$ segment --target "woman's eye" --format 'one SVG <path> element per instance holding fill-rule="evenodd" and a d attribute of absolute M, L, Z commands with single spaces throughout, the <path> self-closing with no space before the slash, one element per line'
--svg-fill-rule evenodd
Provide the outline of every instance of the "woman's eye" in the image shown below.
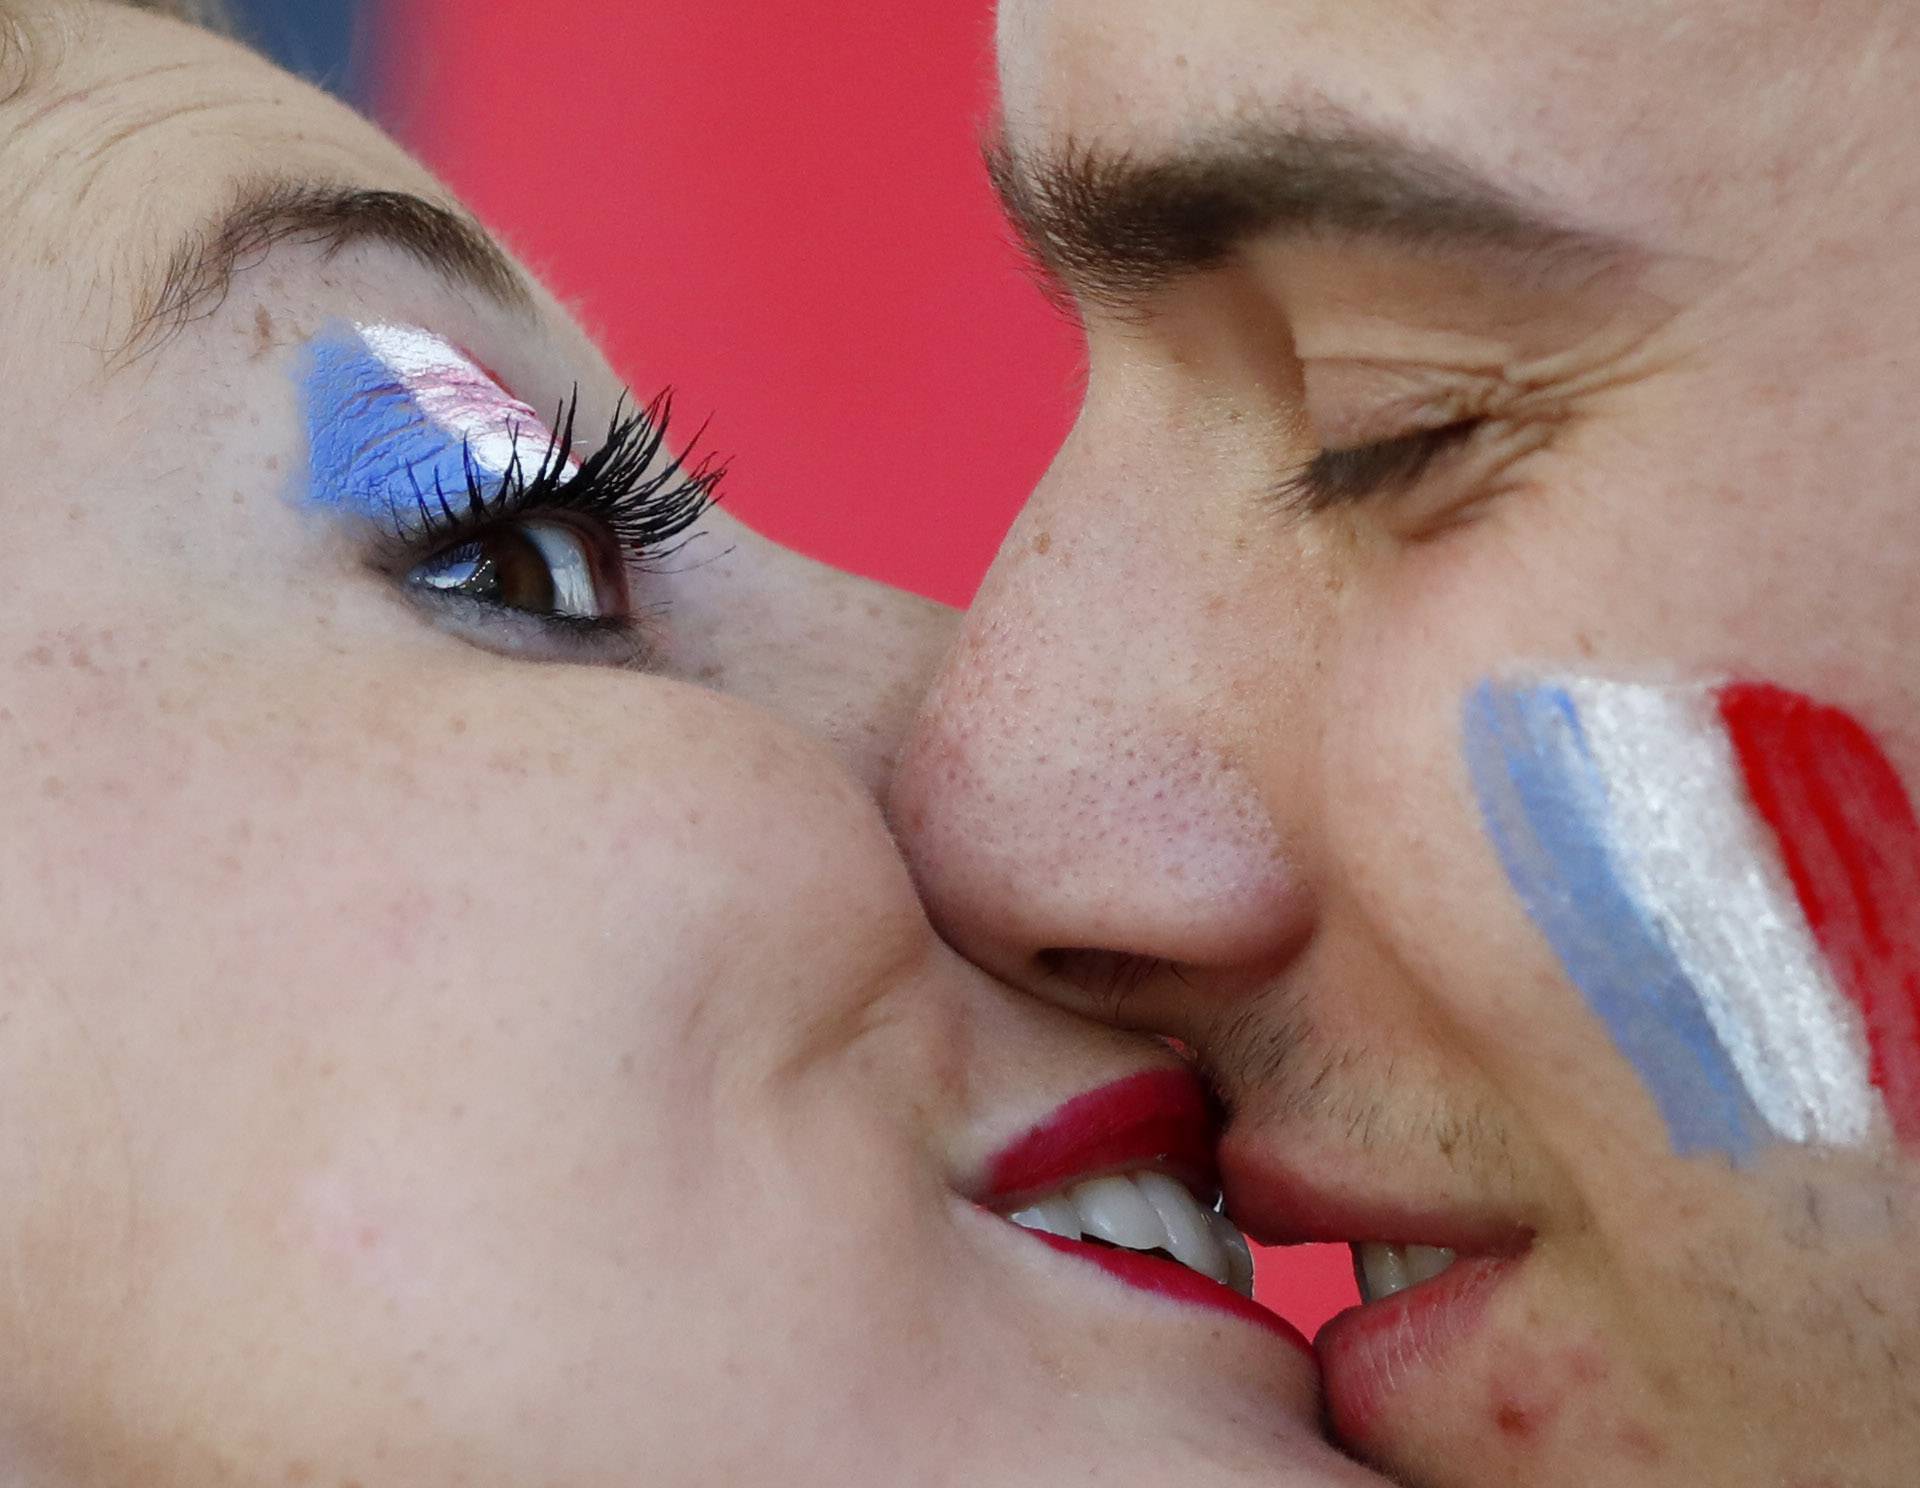
<path fill-rule="evenodd" d="M 578 522 L 532 517 L 501 521 L 432 555 L 408 572 L 406 582 L 417 589 L 497 609 L 566 620 L 600 621 L 625 619 L 631 611 L 624 566 L 611 533 L 589 531 Z"/>

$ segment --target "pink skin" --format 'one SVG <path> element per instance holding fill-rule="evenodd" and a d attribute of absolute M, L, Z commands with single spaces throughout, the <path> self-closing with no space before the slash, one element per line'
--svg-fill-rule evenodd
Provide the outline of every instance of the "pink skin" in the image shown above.
<path fill-rule="evenodd" d="M 529 408 L 551 409 L 578 383 L 584 428 L 606 427 L 623 382 L 550 294 L 501 297 L 374 239 L 325 253 L 305 220 L 243 264 L 226 292 L 120 361 L 150 276 L 209 236 L 246 184 L 287 177 L 444 202 L 443 187 L 359 117 L 237 47 L 133 9 L 61 3 L 8 9 L 0 37 L 0 141 L 32 209 L 0 215 L 0 359 L 23 374 L 5 498 L 17 563 L 0 620 L 0 1124 L 0 1194 L 0 1478 L 44 1488 L 189 1488 L 232 1482 L 814 1488 L 907 1480 L 927 1488 L 1009 1488 L 1086 1476 L 1140 1488 L 1315 1488 L 1371 1481 L 1319 1437 L 1310 1361 L 1218 1310 L 1169 1304 L 1046 1249 L 973 1201 L 992 1156 L 1074 1097 L 1171 1064 L 1164 1049 L 1014 993 L 939 942 L 876 802 L 951 617 L 807 562 L 716 514 L 687 563 L 628 565 L 649 631 L 645 665 L 597 665 L 573 632 L 488 598 L 446 607 L 406 583 L 432 557 L 286 499 L 312 445 L 293 379 L 323 326 L 414 324 L 474 351 Z M 650 392 L 675 369 L 627 369 Z"/>
<path fill-rule="evenodd" d="M 1258 1237 L 1527 1246 L 1437 1366 L 1410 1370 L 1365 1424 L 1368 1455 L 1417 1488 L 1732 1488 L 1772 1481 L 1903 1487 L 1920 1457 L 1920 1186 L 1893 1135 L 1912 1125 L 1915 862 L 1901 804 L 1920 775 L 1917 609 L 1920 293 L 1901 226 L 1920 220 L 1920 158 L 1908 146 L 1920 37 L 1902 7 L 1656 0 L 1633 4 L 1289 0 L 1001 0 L 998 37 L 1005 141 L 1023 208 L 1103 183 L 1166 184 L 1170 160 L 1219 144 L 1160 212 L 1098 217 L 1080 246 L 1126 244 L 1142 220 L 1218 256 L 1133 292 L 1035 233 L 1079 307 L 1088 341 L 1084 406 L 982 586 L 891 787 L 893 819 L 937 923 L 976 963 L 1057 1004 L 1181 1041 L 1231 1115 L 1223 1162 L 1231 1207 Z M 1891 1119 L 1875 1140 L 1842 1152 L 1775 1145 L 1747 1169 L 1675 1155 L 1658 1109 L 1507 884 L 1461 762 L 1460 701 L 1477 681 L 1519 667 L 1679 684 L 1744 677 L 1818 700 L 1868 731 L 1870 752 L 1832 737 L 1783 787 L 1829 798 L 1865 880 L 1804 878 L 1849 949 Z M 1381 184 L 1453 182 L 1456 171 L 1608 248 L 1596 258 L 1443 233 Z M 1414 151 L 1410 173 L 1345 174 L 1356 140 Z M 1301 477 L 1372 469 L 1396 478 L 1308 504 Z M 1211 197 L 1257 162 L 1277 218 Z M 1208 227 L 1257 221 L 1243 240 L 1211 242 Z M 1302 230 L 1299 191 L 1327 207 Z"/>

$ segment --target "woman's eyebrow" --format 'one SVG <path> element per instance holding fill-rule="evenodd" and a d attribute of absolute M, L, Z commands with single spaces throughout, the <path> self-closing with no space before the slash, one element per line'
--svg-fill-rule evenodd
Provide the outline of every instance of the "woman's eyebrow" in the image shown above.
<path fill-rule="evenodd" d="M 224 209 L 174 247 L 139 304 L 132 330 L 112 360 L 123 365 L 151 352 L 187 326 L 218 312 L 238 275 L 260 263 L 278 244 L 290 242 L 319 247 L 328 258 L 353 244 L 383 244 L 408 255 L 456 286 L 478 291 L 512 313 L 527 313 L 535 303 L 527 282 L 496 242 L 481 228 L 453 208 L 408 192 L 347 187 L 319 182 L 272 178 L 243 184 Z"/>

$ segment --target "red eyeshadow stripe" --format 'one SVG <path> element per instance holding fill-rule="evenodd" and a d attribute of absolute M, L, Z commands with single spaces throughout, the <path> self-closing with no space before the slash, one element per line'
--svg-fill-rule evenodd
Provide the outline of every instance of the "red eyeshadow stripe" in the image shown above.
<path fill-rule="evenodd" d="M 1903 1143 L 1920 1142 L 1920 828 L 1900 777 L 1864 727 L 1846 713 L 1792 692 L 1766 685 L 1736 684 L 1721 689 L 1718 704 L 1753 801 L 1777 839 L 1804 913 L 1836 979 L 1861 1011 L 1869 1039 L 1872 1081 L 1884 1096 L 1894 1128 Z"/>

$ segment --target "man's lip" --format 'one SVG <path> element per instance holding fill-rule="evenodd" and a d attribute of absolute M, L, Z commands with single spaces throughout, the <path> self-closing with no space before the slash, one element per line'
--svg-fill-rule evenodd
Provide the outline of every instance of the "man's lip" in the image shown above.
<path fill-rule="evenodd" d="M 1467 1256 L 1513 1257 L 1523 1253 L 1533 1237 L 1529 1227 L 1511 1217 L 1464 1204 L 1428 1203 L 1313 1179 L 1290 1161 L 1281 1143 L 1236 1126 L 1220 1145 L 1219 1166 L 1229 1214 L 1253 1242 L 1269 1245 L 1375 1242 L 1443 1247 Z M 1363 1156 L 1356 1155 L 1341 1165 L 1352 1179 L 1365 1180 L 1371 1171 Z"/>
<path fill-rule="evenodd" d="M 1461 1259 L 1437 1277 L 1385 1299 L 1346 1310 L 1327 1323 L 1315 1339 L 1314 1348 L 1321 1365 L 1329 1424 L 1338 1441 L 1363 1450 L 1402 1387 L 1446 1368 L 1448 1354 L 1480 1325 L 1488 1297 L 1513 1274 L 1519 1262 L 1510 1258 L 1480 1257 Z"/>
<path fill-rule="evenodd" d="M 1002 1208 L 1019 1199 L 1050 1193 L 1080 1180 L 1108 1173 L 1148 1168 L 1164 1171 L 1202 1193 L 1217 1188 L 1218 1174 L 1213 1149 L 1219 1126 L 1209 1094 L 1197 1078 L 1181 1068 L 1144 1071 L 1074 1097 L 1002 1148 L 988 1163 L 982 1203 Z"/>

